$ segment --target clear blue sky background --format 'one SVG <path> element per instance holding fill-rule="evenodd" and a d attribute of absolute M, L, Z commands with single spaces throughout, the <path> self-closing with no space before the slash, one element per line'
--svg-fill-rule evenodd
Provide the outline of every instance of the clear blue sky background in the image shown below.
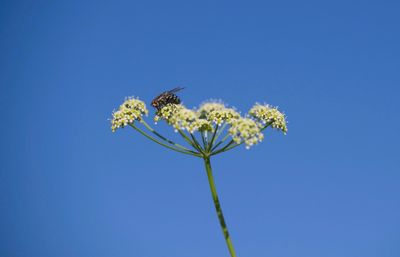
<path fill-rule="evenodd" d="M 290 123 L 288 136 L 269 130 L 264 142 L 248 151 L 244 147 L 216 157 L 213 161 L 217 186 L 238 256 L 311 257 L 400 257 L 400 171 L 399 167 L 400 23 L 398 1 L 196 1 L 2 1 L 0 11 L 1 162 L 0 181 L 0 256 L 9 257 L 109 257 L 219 257 L 228 255 L 215 213 L 201 160 L 167 151 L 147 140 L 130 128 L 111 134 L 108 118 L 126 96 L 135 95 L 148 102 L 161 91 L 182 85 L 187 88 L 180 94 L 186 106 L 192 107 L 211 97 L 221 99 L 245 112 L 257 101 L 277 105 L 286 112 Z M 173 134 L 172 129 L 162 125 L 158 127 L 163 134 Z"/>

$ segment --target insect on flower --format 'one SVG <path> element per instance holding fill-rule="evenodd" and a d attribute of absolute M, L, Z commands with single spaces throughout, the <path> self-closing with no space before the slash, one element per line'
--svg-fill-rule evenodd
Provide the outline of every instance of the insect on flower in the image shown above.
<path fill-rule="evenodd" d="M 174 104 L 180 104 L 181 102 L 180 98 L 175 94 L 177 92 L 185 88 L 181 87 L 177 87 L 175 88 L 164 92 L 159 95 L 152 100 L 151 105 L 159 111 L 160 109 L 166 105 L 171 103 Z"/>

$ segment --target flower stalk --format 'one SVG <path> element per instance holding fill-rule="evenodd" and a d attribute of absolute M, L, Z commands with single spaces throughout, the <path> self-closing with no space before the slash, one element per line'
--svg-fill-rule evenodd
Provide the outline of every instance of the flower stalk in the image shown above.
<path fill-rule="evenodd" d="M 191 110 L 180 104 L 168 104 L 158 109 L 154 118 L 155 123 L 162 120 L 174 128 L 175 132 L 179 133 L 183 140 L 188 145 L 186 146 L 176 143 L 158 132 L 145 122 L 143 116 L 148 116 L 148 111 L 144 102 L 136 98 L 131 97 L 126 99 L 117 111 L 113 112 L 113 118 L 111 122 L 112 131 L 129 126 L 150 140 L 170 150 L 188 155 L 198 157 L 203 159 L 211 193 L 213 201 L 224 238 L 231 257 L 237 257 L 232 242 L 224 217 L 214 181 L 211 164 L 211 157 L 223 153 L 243 144 L 245 145 L 247 149 L 260 142 L 264 139 L 263 131 L 268 127 L 287 132 L 285 115 L 280 112 L 277 108 L 267 105 L 255 104 L 244 118 L 232 108 L 227 108 L 223 103 L 210 102 L 202 104 L 198 110 Z M 198 133 L 201 143 L 196 138 L 196 132 Z M 143 125 L 144 129 L 140 128 L 139 124 Z M 230 138 L 231 139 L 227 144 L 226 141 Z M 153 136 L 146 132 L 150 132 Z"/>
<path fill-rule="evenodd" d="M 236 255 L 230 236 L 224 217 L 216 189 L 212 172 L 211 162 L 209 157 L 205 157 L 204 160 L 207 175 L 210 188 L 213 200 L 217 214 L 222 231 L 231 257 L 236 257 Z"/>

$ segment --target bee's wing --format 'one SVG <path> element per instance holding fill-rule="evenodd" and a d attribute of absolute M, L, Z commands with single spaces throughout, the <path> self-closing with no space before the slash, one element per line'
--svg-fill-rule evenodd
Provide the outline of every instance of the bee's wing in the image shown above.
<path fill-rule="evenodd" d="M 179 91 L 184 89 L 184 87 L 177 87 L 173 89 L 172 89 L 166 92 L 171 93 L 175 93 Z"/>

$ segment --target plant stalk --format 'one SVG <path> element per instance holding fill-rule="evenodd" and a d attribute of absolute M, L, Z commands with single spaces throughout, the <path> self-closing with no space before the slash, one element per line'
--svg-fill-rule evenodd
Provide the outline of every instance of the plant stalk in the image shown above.
<path fill-rule="evenodd" d="M 149 135 L 145 132 L 139 128 L 137 127 L 133 124 L 129 124 L 129 126 L 130 126 L 143 135 L 149 139 L 153 141 L 158 144 L 175 151 L 186 154 L 191 155 L 198 157 L 200 157 L 200 154 L 190 151 L 182 150 L 178 148 L 176 148 L 172 146 L 165 144 L 161 142 Z"/>
<path fill-rule="evenodd" d="M 169 143 L 174 146 L 183 150 L 188 151 L 193 153 L 197 153 L 189 149 L 185 147 L 170 140 L 162 135 L 156 131 L 151 127 L 143 120 L 141 120 L 141 123 L 150 131 L 158 137 L 163 140 Z"/>
<path fill-rule="evenodd" d="M 206 169 L 207 175 L 212 196 L 217 214 L 223 234 L 229 251 L 231 256 L 232 257 L 236 257 L 236 254 L 230 237 L 226 223 L 224 219 L 223 213 L 222 210 L 218 197 L 216 189 L 212 172 L 211 164 L 210 159 L 209 157 L 203 157 Z"/>

